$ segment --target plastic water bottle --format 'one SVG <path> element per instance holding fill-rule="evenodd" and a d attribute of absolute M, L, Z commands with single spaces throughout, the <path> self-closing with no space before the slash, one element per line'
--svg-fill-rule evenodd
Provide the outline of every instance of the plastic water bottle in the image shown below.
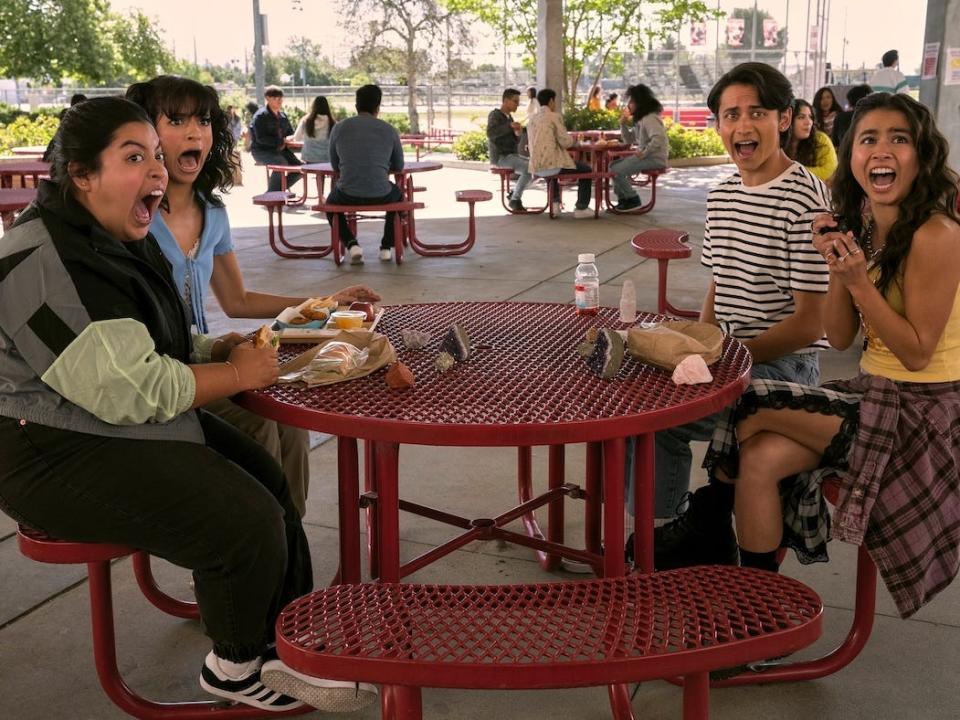
<path fill-rule="evenodd" d="M 630 324 L 635 323 L 636 317 L 636 293 L 633 280 L 627 279 L 623 282 L 619 308 L 620 310 L 620 322 Z"/>
<path fill-rule="evenodd" d="M 592 252 L 578 255 L 578 265 L 575 272 L 575 302 L 577 315 L 596 315 L 599 310 L 599 273 L 595 261 L 595 256 Z"/>

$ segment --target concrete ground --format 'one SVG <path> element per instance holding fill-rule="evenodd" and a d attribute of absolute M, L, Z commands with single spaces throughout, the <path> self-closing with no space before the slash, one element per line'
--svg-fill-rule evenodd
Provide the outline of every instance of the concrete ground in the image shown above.
<path fill-rule="evenodd" d="M 602 279 L 601 302 L 616 305 L 624 278 L 635 281 L 641 309 L 656 307 L 656 263 L 633 255 L 628 240 L 640 229 L 666 226 L 688 230 L 695 257 L 670 264 L 671 299 L 677 306 L 698 306 L 709 279 L 697 259 L 702 239 L 706 191 L 732 166 L 678 169 L 663 177 L 655 211 L 640 217 L 602 216 L 600 221 L 508 216 L 495 201 L 478 206 L 478 243 L 468 255 L 454 258 L 423 258 L 410 253 L 402 266 L 378 262 L 374 256 L 382 225 L 377 221 L 361 224 L 360 239 L 367 252 L 366 265 L 336 268 L 331 260 L 285 260 L 274 255 L 266 245 L 265 212 L 250 205 L 251 196 L 265 188 L 262 170 L 247 164 L 246 183 L 227 198 L 239 258 L 248 288 L 300 296 L 325 293 L 357 281 L 376 287 L 387 303 L 452 300 L 572 301 L 572 274 L 579 252 L 595 252 Z M 885 589 L 879 589 L 874 632 L 865 650 L 852 665 L 830 678 L 797 684 L 712 691 L 712 717 L 721 720 L 767 717 L 789 720 L 816 718 L 954 720 L 960 716 L 956 649 L 960 644 L 960 584 L 954 584 L 908 622 L 899 619 Z M 100 690 L 93 668 L 84 567 L 46 566 L 26 559 L 17 552 L 13 522 L 0 514 L 0 718 L 27 720 L 70 718 L 98 720 L 123 717 Z M 205 697 L 195 680 L 209 644 L 196 623 L 168 618 L 148 605 L 134 584 L 128 560 L 115 565 L 114 584 L 120 666 L 129 683 L 146 696 L 170 701 Z M 437 502 L 466 517 L 488 516 L 512 503 L 515 457 L 507 450 L 404 447 L 401 468 L 403 495 Z M 424 717 L 466 720 L 490 717 L 599 719 L 611 717 L 604 688 L 516 692 L 425 690 Z M 409 578 L 415 581 L 498 583 L 562 579 L 571 575 L 543 573 L 528 550 L 491 543 L 474 544 Z M 419 177 L 427 209 L 417 214 L 421 239 L 448 243 L 466 234 L 466 208 L 453 200 L 456 189 L 485 188 L 497 193 L 497 179 L 485 171 L 449 167 Z M 853 547 L 832 543 L 832 563 L 801 568 L 791 556 L 783 570 L 815 587 L 827 605 L 825 637 L 804 658 L 839 643 L 852 617 L 855 557 Z M 334 479 L 336 443 L 323 441 L 311 453 L 312 482 L 306 526 L 313 548 L 317 584 L 329 582 L 335 571 L 337 502 Z M 642 685 L 634 701 L 635 714 L 647 720 L 680 717 L 681 691 L 665 682 L 649 682 Z M 400 526 L 405 558 L 422 552 L 427 544 L 448 536 L 447 528 L 407 515 Z M 307 210 L 293 210 L 286 216 L 291 237 L 327 236 L 327 226 Z M 822 356 L 825 379 L 854 373 L 856 354 L 829 352 Z M 174 594 L 189 595 L 187 572 L 156 562 L 163 585 Z M 255 321 L 227 319 L 212 305 L 213 331 L 253 328 Z M 569 479 L 577 483 L 584 448 L 570 448 Z M 574 509 L 567 512 L 569 537 L 579 537 L 580 522 Z M 545 456 L 535 453 L 538 480 L 545 482 Z M 524 199 L 529 206 L 544 196 L 535 186 Z M 373 707 L 355 717 L 376 718 L 379 711 Z"/>

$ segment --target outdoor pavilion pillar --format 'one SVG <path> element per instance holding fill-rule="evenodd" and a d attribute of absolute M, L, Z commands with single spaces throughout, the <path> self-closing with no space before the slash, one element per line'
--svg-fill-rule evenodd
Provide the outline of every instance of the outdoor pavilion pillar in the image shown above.
<path fill-rule="evenodd" d="M 557 112 L 563 112 L 563 0 L 538 0 L 536 71 L 538 89 L 551 88 L 557 92 Z"/>
<path fill-rule="evenodd" d="M 920 81 L 920 99 L 933 113 L 939 129 L 948 139 L 950 146 L 949 165 L 955 169 L 960 169 L 960 89 L 960 85 L 943 85 L 944 79 L 949 70 L 946 63 L 945 48 L 960 47 L 960 0 L 928 0 L 927 5 L 924 43 L 940 42 L 937 77 Z"/>

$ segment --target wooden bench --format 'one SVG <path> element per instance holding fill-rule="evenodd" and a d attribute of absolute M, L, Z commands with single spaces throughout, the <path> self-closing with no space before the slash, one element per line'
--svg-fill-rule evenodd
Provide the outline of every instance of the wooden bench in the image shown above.
<path fill-rule="evenodd" d="M 149 601 L 163 611 L 181 618 L 197 619 L 200 615 L 195 603 L 175 599 L 165 594 L 157 586 L 150 571 L 149 554 L 121 545 L 61 541 L 21 526 L 17 535 L 19 549 L 26 556 L 40 562 L 55 564 L 87 564 L 93 647 L 96 670 L 101 686 L 111 701 L 125 713 L 144 720 L 195 720 L 223 718 L 252 718 L 265 716 L 264 711 L 250 706 L 226 703 L 222 700 L 182 702 L 159 702 L 146 699 L 134 692 L 126 683 L 120 673 L 117 664 L 111 580 L 111 561 L 131 555 L 137 582 Z M 281 714 L 290 715 L 308 713 L 312 708 L 307 707 Z"/>
<path fill-rule="evenodd" d="M 268 211 L 268 236 L 271 249 L 281 257 L 293 259 L 316 258 L 321 258 L 331 253 L 333 248 L 332 244 L 322 245 L 301 245 L 290 242 L 285 238 L 283 224 L 283 210 L 289 203 L 289 198 L 286 191 L 271 191 L 254 196 L 253 203 L 263 207 Z M 274 221 L 276 213 L 276 232 Z"/>
<path fill-rule="evenodd" d="M 502 206 L 508 213 L 521 215 L 528 214 L 541 214 L 549 209 L 549 198 L 547 204 L 542 207 L 527 208 L 522 211 L 511 209 L 508 203 L 508 198 L 512 192 L 512 181 L 511 179 L 515 172 L 512 168 L 503 168 L 495 166 L 490 166 L 490 172 L 500 177 L 500 194 Z"/>
<path fill-rule="evenodd" d="M 609 212 L 614 214 L 639 215 L 648 213 L 655 207 L 657 178 L 670 171 L 668 167 L 642 170 L 634 174 L 631 180 L 632 185 L 636 187 L 649 187 L 651 191 L 651 196 L 647 203 L 628 210 L 618 210 L 612 201 L 609 191 L 609 184 L 607 187 L 606 200 Z M 610 157 L 611 161 L 635 152 L 631 150 L 623 152 L 611 152 Z"/>
<path fill-rule="evenodd" d="M 380 683 L 383 720 L 418 720 L 421 716 L 421 688 L 502 689 L 564 688 L 608 685 L 613 716 L 619 720 L 634 718 L 625 683 L 684 676 L 684 719 L 707 719 L 709 710 L 709 672 L 798 651 L 817 640 L 822 630 L 822 603 L 814 591 L 794 579 L 760 570 L 721 566 L 701 567 L 607 579 L 522 585 L 474 586 L 397 584 L 338 585 L 312 593 L 287 605 L 278 620 L 277 648 L 280 659 L 299 672 L 319 677 Z"/>
<path fill-rule="evenodd" d="M 667 280 L 668 264 L 671 259 L 679 259 L 691 257 L 691 249 L 688 244 L 688 233 L 678 230 L 659 228 L 642 231 L 632 238 L 631 245 L 636 253 L 643 257 L 656 259 L 658 263 L 658 289 L 657 312 L 661 314 L 670 314 L 678 317 L 695 318 L 699 317 L 699 311 L 678 309 L 671 305 L 667 299 Z"/>
<path fill-rule="evenodd" d="M 363 205 L 335 205 L 322 202 L 312 207 L 313 211 L 334 214 L 345 214 L 352 231 L 356 236 L 356 223 L 358 219 L 364 219 L 369 217 L 367 213 L 393 212 L 397 214 L 394 223 L 394 258 L 397 265 L 402 264 L 403 246 L 409 242 L 408 226 L 410 213 L 416 209 L 422 209 L 426 206 L 422 203 L 405 200 L 390 203 Z M 340 239 L 339 223 L 335 219 L 331 224 L 331 242 L 335 263 L 339 266 L 344 259 L 345 248 Z"/>

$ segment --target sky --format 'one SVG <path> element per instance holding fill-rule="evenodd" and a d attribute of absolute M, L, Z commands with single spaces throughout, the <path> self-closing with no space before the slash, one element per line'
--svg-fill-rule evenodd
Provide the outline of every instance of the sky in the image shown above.
<path fill-rule="evenodd" d="M 925 22 L 926 2 L 890 3 L 870 0 L 757 0 L 757 8 L 768 11 L 783 27 L 789 8 L 790 54 L 803 51 L 807 18 L 814 24 L 818 4 L 828 4 L 830 9 L 829 27 L 824 29 L 828 42 L 827 58 L 838 68 L 843 54 L 843 41 L 846 34 L 845 62 L 851 67 L 875 67 L 886 49 L 899 49 L 902 70 L 908 74 L 914 73 L 921 63 Z M 175 46 L 176 55 L 192 58 L 195 41 L 198 61 L 202 64 L 206 60 L 219 64 L 235 62 L 242 68 L 245 51 L 250 54 L 253 40 L 252 1 L 230 0 L 226 2 L 201 2 L 197 0 L 110 0 L 115 11 L 138 8 L 158 20 L 168 42 Z M 341 58 L 346 64 L 350 51 L 350 33 L 337 25 L 337 0 L 260 0 L 260 11 L 268 16 L 269 50 L 279 54 L 290 37 L 303 35 L 320 44 L 324 53 L 336 63 Z M 502 49 L 489 40 L 480 40 L 472 58 L 474 64 L 489 62 L 502 65 Z M 728 12 L 737 7 L 750 7 L 750 0 L 718 0 L 720 8 Z M 714 47 L 714 23 L 708 23 L 707 47 Z M 712 6 L 717 0 L 705 0 Z"/>

